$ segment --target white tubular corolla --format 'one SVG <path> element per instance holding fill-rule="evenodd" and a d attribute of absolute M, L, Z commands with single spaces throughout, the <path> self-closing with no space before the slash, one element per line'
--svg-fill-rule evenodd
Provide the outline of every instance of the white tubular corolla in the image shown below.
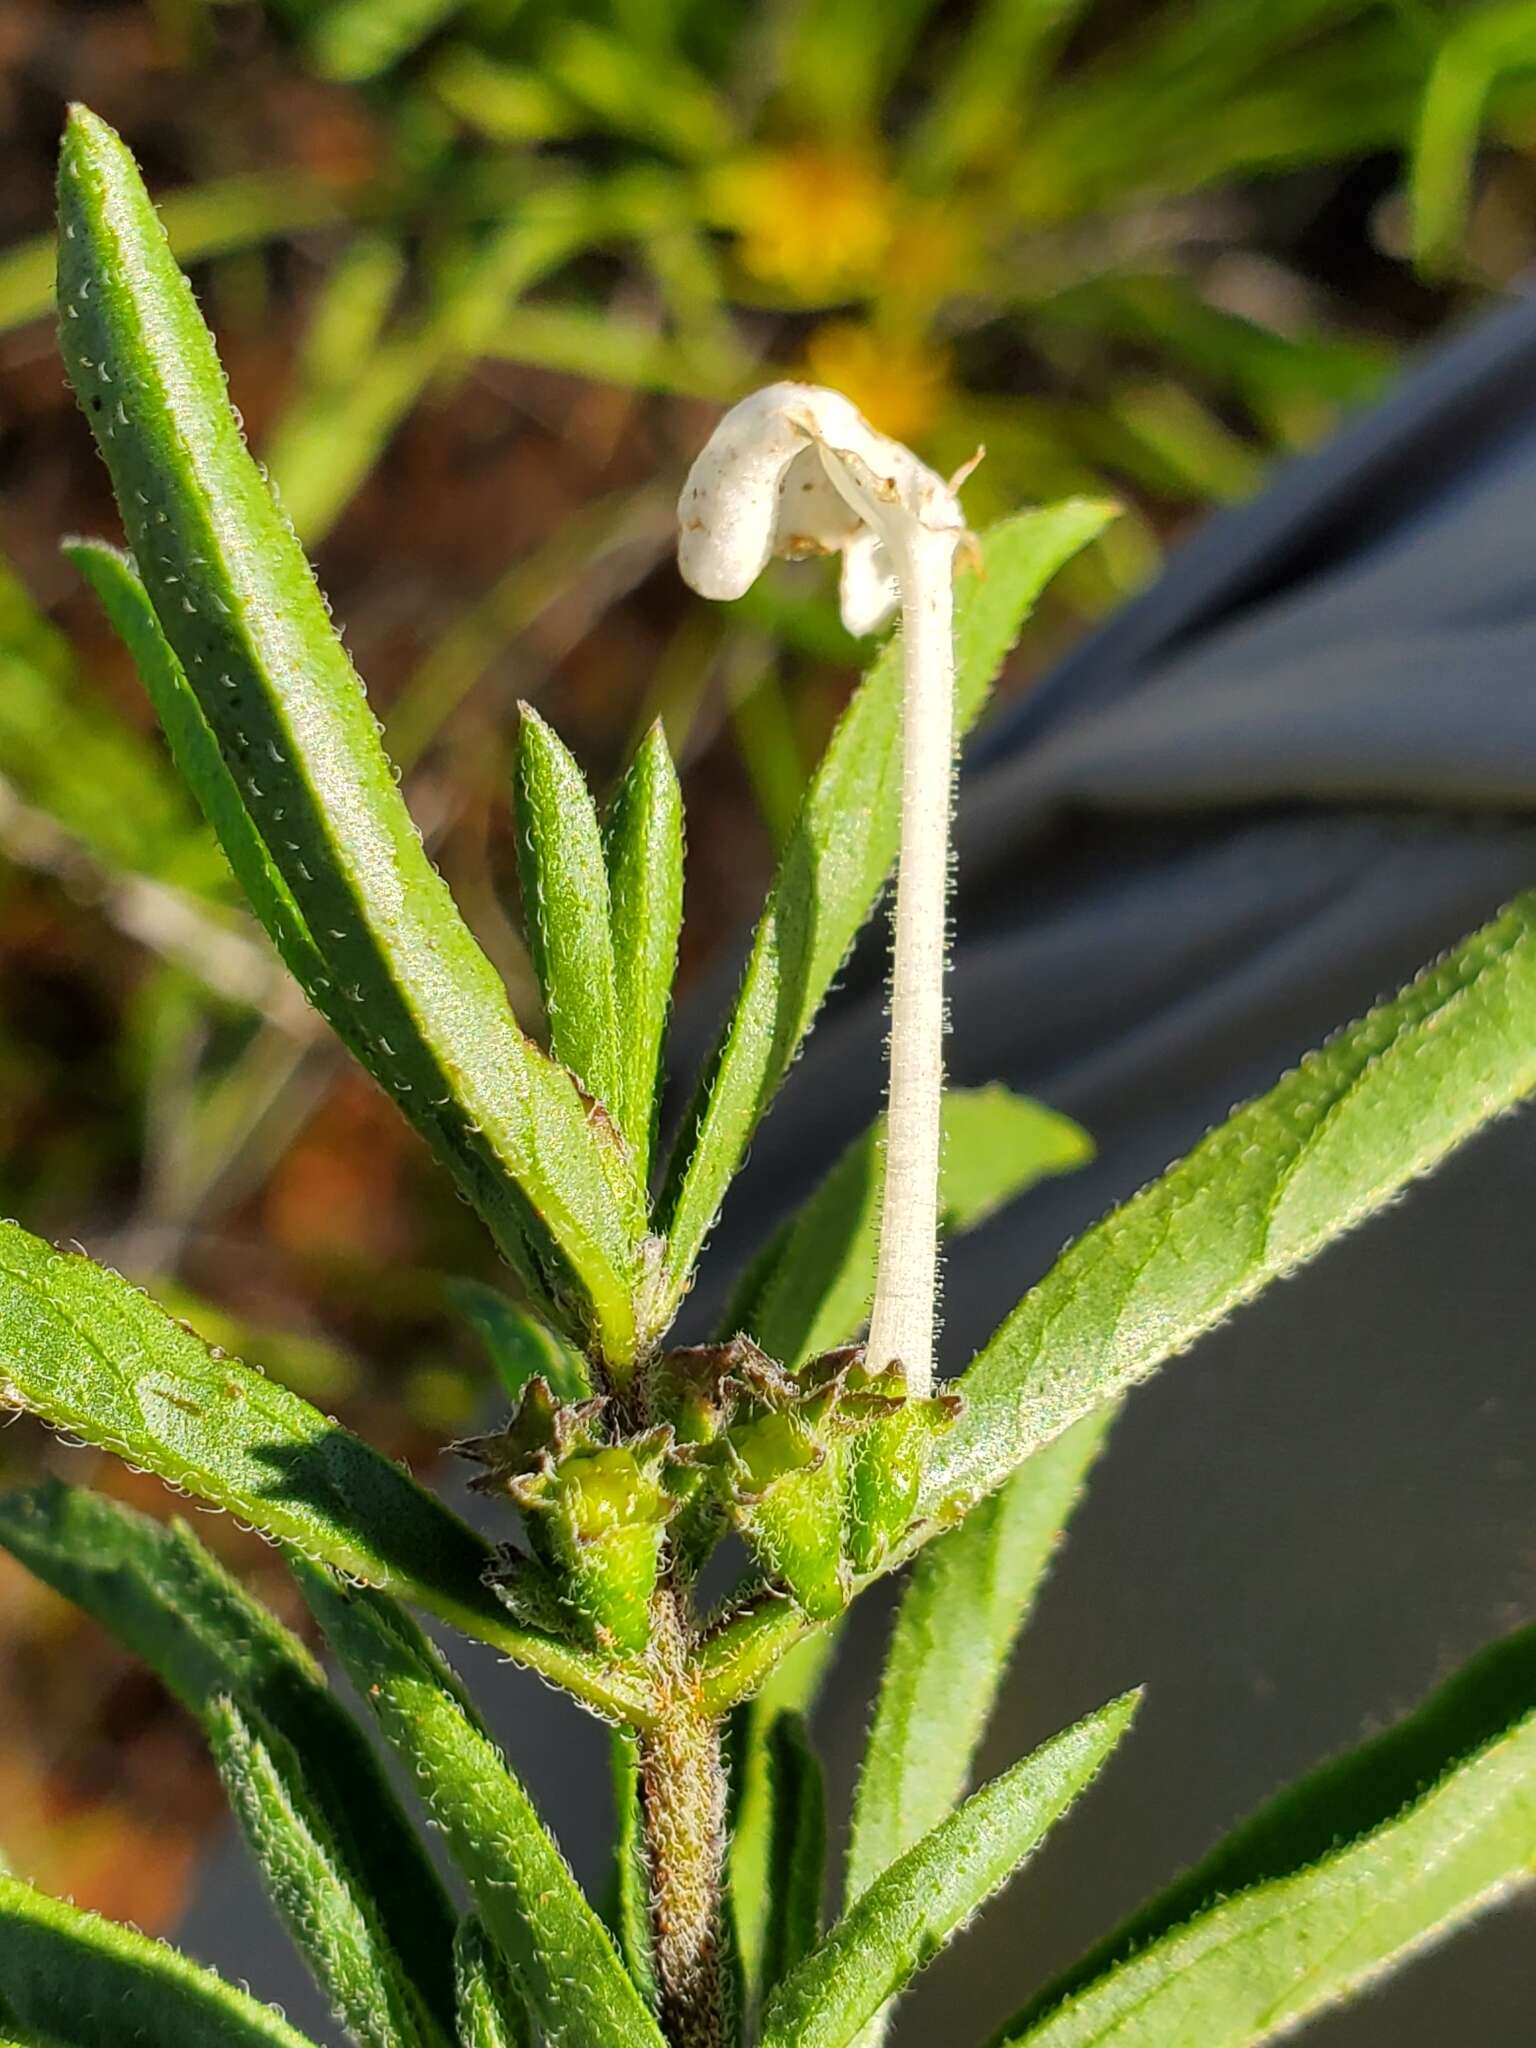
<path fill-rule="evenodd" d="M 742 596 L 773 556 L 841 553 L 840 601 L 844 623 L 854 635 L 874 631 L 900 605 L 904 683 L 901 826 L 893 947 L 886 1164 L 877 1273 L 868 1344 L 871 1367 L 901 1364 L 911 1393 L 928 1393 L 933 1378 L 949 844 L 954 752 L 952 588 L 955 551 L 969 537 L 955 490 L 904 446 L 876 432 L 847 398 L 825 388 L 783 382 L 758 391 L 727 413 L 692 467 L 680 500 L 679 566 L 686 581 L 706 598 Z"/>

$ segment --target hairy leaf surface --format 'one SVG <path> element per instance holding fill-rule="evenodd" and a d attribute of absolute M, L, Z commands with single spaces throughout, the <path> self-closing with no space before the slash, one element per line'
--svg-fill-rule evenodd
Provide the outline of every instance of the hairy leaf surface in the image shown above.
<path fill-rule="evenodd" d="M 1243 2048 L 1290 2033 L 1307 2018 L 1346 1997 L 1536 1876 L 1536 1629 L 1528 1629 L 1482 1653 L 1407 1721 L 1286 1790 L 998 2034 L 1006 2048 L 1162 2048 L 1171 2041 L 1198 2040 L 1203 2048 Z"/>
<path fill-rule="evenodd" d="M 580 767 L 552 729 L 529 705 L 521 705 L 515 772 L 518 855 L 525 929 L 543 995 L 552 1052 L 617 1122 L 621 1092 L 613 950 L 607 872 L 596 810 Z"/>
<path fill-rule="evenodd" d="M 340 1000 L 357 1008 L 351 1042 L 366 1043 L 368 1065 L 449 1165 L 527 1281 L 619 1363 L 634 1353 L 633 1242 L 642 1222 L 637 1187 L 621 1200 L 608 1142 L 565 1071 L 536 1051 L 516 1025 L 499 977 L 461 919 L 397 791 L 372 713 L 301 550 L 245 446 L 210 338 L 127 151 L 108 125 L 78 106 L 71 112 L 60 163 L 60 337 L 67 368 L 108 465 L 139 574 L 258 834 L 304 916 Z"/>
<path fill-rule="evenodd" d="M 478 1914 L 468 1914 L 460 1924 L 455 1944 L 459 2048 L 531 2048 L 524 2005 L 506 1960 L 491 1941 Z"/>
<path fill-rule="evenodd" d="M 0 2024 L 30 2042 L 39 2039 L 63 2048 L 122 2048 L 138 2040 L 162 2048 L 315 2048 L 277 2013 L 164 1944 L 40 1892 L 17 1880 L 0 1877 Z"/>
<path fill-rule="evenodd" d="M 226 1572 L 181 1520 L 163 1523 L 95 1494 L 51 1481 L 31 1491 L 0 1494 L 0 1545 L 57 1592 L 82 1608 L 146 1663 L 184 1706 L 204 1723 L 224 1695 L 281 1734 L 302 1757 L 311 1796 L 371 1899 L 386 1937 L 446 2033 L 452 2026 L 452 1908 L 367 1739 L 335 1697 L 305 1646 Z"/>
<path fill-rule="evenodd" d="M 433 2025 L 315 1797 L 297 1751 L 284 1738 L 245 1715 L 228 1697 L 213 1701 L 205 1718 L 224 1788 L 276 1908 L 333 2006 L 361 2048 L 451 2048 L 452 2035 Z"/>
<path fill-rule="evenodd" d="M 930 1511 L 974 1500 L 1081 1417 L 1145 1378 L 1273 1281 L 1293 1271 L 1429 1170 L 1477 1129 L 1536 1090 L 1536 893 L 1522 897 L 1399 994 L 1308 1056 L 1269 1093 L 1242 1108 L 1158 1180 L 1079 1239 L 1007 1319 L 957 1385 L 967 1404 L 957 1424 L 938 1441 L 924 1492 Z"/>
<path fill-rule="evenodd" d="M 662 1056 L 676 970 L 683 909 L 684 821 L 681 791 L 660 720 L 650 726 L 614 797 L 604 828 L 609 884 L 616 985 L 620 1080 L 616 1110 L 643 1182 L 648 1177 L 659 1104 Z"/>
<path fill-rule="evenodd" d="M 641 1698 L 623 1671 L 557 1640 L 517 1626 L 482 1581 L 490 1546 L 392 1462 L 283 1386 L 209 1347 L 122 1278 L 78 1254 L 60 1252 L 12 1224 L 0 1224 L 0 1406 L 23 1408 L 234 1514 L 299 1551 L 428 1608 L 464 1631 L 505 1649 L 609 1712 L 631 1713 Z"/>
<path fill-rule="evenodd" d="M 634 1733 L 619 1728 L 612 1733 L 610 1758 L 615 1816 L 615 1837 L 607 1916 L 625 1966 L 649 2008 L 655 2009 L 657 1997 L 637 1744 Z"/>
<path fill-rule="evenodd" d="M 563 1857 L 441 1656 L 403 1612 L 379 1594 L 344 1586 L 335 1576 L 302 1563 L 295 1567 L 301 1588 L 345 1667 L 377 1716 L 386 1737 L 412 1774 L 468 1885 L 487 1930 L 515 1970 L 535 2020 L 546 2036 L 575 2048 L 663 2048 L 662 2037 L 601 1921 L 586 1900 Z"/>
<path fill-rule="evenodd" d="M 865 2024 L 1021 1866 L 1053 1824 L 1088 1786 L 1127 1729 L 1140 1696 L 1129 1693 L 1057 1736 L 975 1794 L 879 1878 L 783 1985 L 767 2007 L 760 2048 L 847 2048 Z"/>

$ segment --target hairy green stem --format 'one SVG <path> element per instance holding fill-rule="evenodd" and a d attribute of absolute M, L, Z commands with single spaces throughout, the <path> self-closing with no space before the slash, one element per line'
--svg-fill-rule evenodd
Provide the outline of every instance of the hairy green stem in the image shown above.
<path fill-rule="evenodd" d="M 664 1700 L 653 1726 L 641 1733 L 638 1746 L 639 1775 L 661 2026 L 672 2048 L 726 2048 L 730 2040 L 723 1901 L 726 1791 L 720 1720 L 700 1707 L 689 1672 L 692 1629 L 689 1594 L 676 1580 L 667 1581 L 654 1601 L 654 1651 L 664 1680 L 658 1690 Z"/>

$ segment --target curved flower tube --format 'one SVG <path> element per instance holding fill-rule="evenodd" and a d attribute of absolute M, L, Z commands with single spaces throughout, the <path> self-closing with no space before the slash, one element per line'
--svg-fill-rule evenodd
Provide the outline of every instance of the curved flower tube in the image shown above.
<path fill-rule="evenodd" d="M 855 635 L 870 633 L 900 607 L 904 682 L 901 836 L 894 925 L 886 1162 L 877 1275 L 868 1343 L 869 1364 L 878 1372 L 899 1365 L 914 1394 L 931 1388 L 937 1288 L 937 1242 L 949 842 L 954 750 L 953 564 L 957 548 L 970 542 L 955 484 L 947 483 L 904 446 L 876 432 L 845 396 L 820 387 L 782 382 L 748 396 L 724 416 L 690 471 L 679 502 L 681 574 L 704 597 L 741 597 L 773 557 L 841 554 L 840 604 L 844 625 Z"/>

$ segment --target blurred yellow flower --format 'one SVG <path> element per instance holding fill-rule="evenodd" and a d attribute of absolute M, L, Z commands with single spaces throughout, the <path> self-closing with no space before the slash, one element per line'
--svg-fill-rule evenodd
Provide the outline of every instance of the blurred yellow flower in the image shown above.
<path fill-rule="evenodd" d="M 899 226 L 900 199 L 873 156 L 863 150 L 811 142 L 785 148 L 757 151 L 719 169 L 711 182 L 711 206 L 720 222 L 738 233 L 738 257 L 744 269 L 763 285 L 790 292 L 800 302 L 858 293 L 873 282 Z"/>
<path fill-rule="evenodd" d="M 933 425 L 945 409 L 950 392 L 950 364 L 947 352 L 920 337 L 892 335 L 851 320 L 822 323 L 812 334 L 806 346 L 803 378 L 847 394 L 877 429 L 895 440 L 912 443 Z"/>

